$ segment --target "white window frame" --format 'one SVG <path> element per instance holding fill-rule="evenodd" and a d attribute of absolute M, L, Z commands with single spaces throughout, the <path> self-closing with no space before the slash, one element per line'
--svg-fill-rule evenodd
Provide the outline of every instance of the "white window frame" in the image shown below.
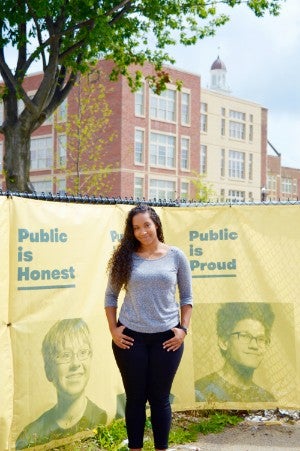
<path fill-rule="evenodd" d="M 58 107 L 56 111 L 57 115 L 56 118 L 58 123 L 59 122 L 65 122 L 67 121 L 68 113 L 68 99 L 66 98 Z"/>
<path fill-rule="evenodd" d="M 190 92 L 182 91 L 181 94 L 181 124 L 186 126 L 191 124 L 191 96 Z"/>
<path fill-rule="evenodd" d="M 181 145 L 180 160 L 180 164 L 181 170 L 188 171 L 190 166 L 190 138 L 185 136 L 182 136 L 181 139 Z"/>
<path fill-rule="evenodd" d="M 225 118 L 221 118 L 221 136 L 225 136 L 226 132 L 226 120 Z"/>
<path fill-rule="evenodd" d="M 245 152 L 243 152 L 235 150 L 229 150 L 228 172 L 228 176 L 231 178 L 240 179 L 244 180 L 245 178 Z"/>
<path fill-rule="evenodd" d="M 282 177 L 281 184 L 281 190 L 283 194 L 292 194 L 293 181 L 292 178 L 286 177 Z"/>
<path fill-rule="evenodd" d="M 157 199 L 175 200 L 176 196 L 176 182 L 175 180 L 155 178 L 151 178 L 149 182 L 149 199 Z"/>
<path fill-rule="evenodd" d="M 189 192 L 189 183 L 187 182 L 183 182 L 182 180 L 181 185 L 180 194 L 180 198 L 183 199 L 188 200 Z"/>
<path fill-rule="evenodd" d="M 268 175 L 267 178 L 267 187 L 268 191 L 277 191 L 277 176 L 275 175 Z"/>
<path fill-rule="evenodd" d="M 58 134 L 57 139 L 57 149 L 58 163 L 58 167 L 65 167 L 67 164 L 67 138 L 66 134 Z"/>
<path fill-rule="evenodd" d="M 201 102 L 200 107 L 200 132 L 204 132 L 206 133 L 208 129 L 208 117 L 207 113 L 208 109 L 207 103 L 203 102 Z"/>
<path fill-rule="evenodd" d="M 53 140 L 52 136 L 40 136 L 31 138 L 30 144 L 31 160 L 31 165 L 30 170 L 35 171 L 49 169 L 53 168 Z M 41 146 L 37 146 L 38 143 Z"/>
<path fill-rule="evenodd" d="M 144 177 L 142 177 L 139 175 L 135 175 L 134 180 L 134 198 L 137 199 L 137 198 L 142 199 L 144 198 Z"/>
<path fill-rule="evenodd" d="M 135 92 L 135 116 L 141 117 L 145 117 L 145 83 L 143 83 L 141 87 Z"/>
<path fill-rule="evenodd" d="M 144 164 L 145 154 L 145 130 L 140 128 L 135 128 L 135 132 L 134 153 L 134 163 L 139 165 L 143 165 Z"/>
<path fill-rule="evenodd" d="M 156 167 L 161 167 L 165 168 L 174 169 L 176 164 L 176 138 L 174 135 L 155 132 L 150 132 L 150 165 Z"/>
<path fill-rule="evenodd" d="M 35 192 L 39 194 L 44 193 L 46 194 L 54 192 L 53 191 L 53 183 L 51 179 L 47 179 L 43 180 L 31 180 L 32 183 L 34 188 Z"/>
<path fill-rule="evenodd" d="M 221 149 L 220 167 L 220 175 L 221 177 L 225 177 L 226 171 L 226 152 L 224 148 Z"/>
<path fill-rule="evenodd" d="M 220 201 L 223 202 L 225 201 L 225 190 L 226 189 L 222 188 L 220 190 Z"/>
<path fill-rule="evenodd" d="M 56 181 L 56 185 L 58 193 L 61 194 L 65 195 L 66 193 L 66 182 L 67 184 L 66 178 L 57 178 Z"/>
<path fill-rule="evenodd" d="M 252 153 L 250 153 L 248 157 L 248 177 L 251 182 L 253 179 L 253 163 L 254 157 Z"/>
<path fill-rule="evenodd" d="M 206 174 L 207 172 L 207 145 L 201 145 L 200 156 L 200 174 Z"/>
<path fill-rule="evenodd" d="M 177 93 L 175 89 L 168 88 L 159 95 L 155 93 L 151 90 L 150 97 L 150 115 L 151 119 L 155 119 L 167 122 L 176 123 L 176 113 Z"/>
<path fill-rule="evenodd" d="M 246 116 L 247 115 L 243 112 L 235 110 L 229 110 L 229 116 L 230 118 L 245 122 Z"/>
<path fill-rule="evenodd" d="M 228 200 L 230 200 L 232 202 L 245 202 L 245 198 L 246 194 L 245 191 L 237 190 L 229 190 L 228 193 Z"/>
<path fill-rule="evenodd" d="M 245 123 L 233 121 L 229 121 L 229 137 L 234 139 L 245 140 L 246 128 L 246 127 Z"/>
<path fill-rule="evenodd" d="M 253 140 L 253 124 L 249 124 L 249 141 L 252 142 Z"/>

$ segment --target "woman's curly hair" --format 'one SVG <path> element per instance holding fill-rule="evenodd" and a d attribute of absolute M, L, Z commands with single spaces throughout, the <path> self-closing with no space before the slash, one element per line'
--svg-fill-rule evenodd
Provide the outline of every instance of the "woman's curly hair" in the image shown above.
<path fill-rule="evenodd" d="M 164 242 L 164 238 L 163 234 L 162 225 L 159 217 L 154 209 L 144 204 L 141 204 L 131 209 L 128 214 L 126 219 L 124 233 L 118 245 L 108 263 L 108 267 L 107 268 L 110 274 L 110 279 L 112 286 L 116 289 L 126 288 L 131 274 L 132 266 L 132 259 L 133 253 L 139 249 L 140 243 L 135 237 L 132 224 L 132 220 L 135 215 L 142 213 L 149 213 L 149 216 L 156 226 L 157 230 L 157 237 L 160 242 Z"/>

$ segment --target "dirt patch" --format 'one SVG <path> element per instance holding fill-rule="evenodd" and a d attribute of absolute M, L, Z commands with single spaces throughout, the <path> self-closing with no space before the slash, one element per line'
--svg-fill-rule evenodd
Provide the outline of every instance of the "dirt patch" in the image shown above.
<path fill-rule="evenodd" d="M 174 450 L 207 451 L 275 451 L 279 450 L 284 451 L 300 451 L 300 411 L 285 411 L 281 410 L 269 411 L 259 411 L 249 415 L 244 414 L 244 421 L 235 426 L 228 426 L 222 432 L 205 435 L 199 434 L 198 442 L 173 447 Z"/>
<path fill-rule="evenodd" d="M 282 424 L 256 423 L 245 421 L 231 428 L 226 427 L 224 431 L 220 433 L 199 436 L 199 442 L 185 446 L 185 449 L 198 449 L 207 451 L 234 450 L 232 449 L 240 450 L 253 449 L 258 446 L 260 450 L 266 449 L 272 451 L 276 449 L 287 450 L 296 450 L 300 451 L 300 423 L 296 424 Z M 184 449 L 184 447 L 178 447 L 177 449 Z"/>

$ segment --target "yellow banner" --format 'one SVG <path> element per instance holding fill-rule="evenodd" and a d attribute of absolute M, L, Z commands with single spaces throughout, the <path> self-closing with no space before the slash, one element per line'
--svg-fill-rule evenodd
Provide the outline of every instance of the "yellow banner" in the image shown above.
<path fill-rule="evenodd" d="M 1 356 L 0 371 L 0 450 L 6 450 L 8 447 L 9 435 L 13 412 L 13 393 L 14 389 L 13 376 L 13 365 L 11 351 L 11 345 L 10 330 L 11 328 L 9 316 L 9 274 L 10 270 L 9 247 L 9 230 L 10 226 L 9 219 L 9 209 L 11 202 L 5 197 L 0 197 L 0 253 L 1 257 L 0 274 L 0 354 Z"/>
<path fill-rule="evenodd" d="M 1 436 L 0 450 L 29 448 L 46 449 L 60 445 L 73 436 L 90 434 L 97 424 L 106 423 L 124 413 L 124 389 L 113 356 L 103 303 L 107 279 L 106 266 L 113 249 L 120 239 L 129 205 L 83 205 L 16 198 L 0 198 L 1 255 L 6 255 L 9 265 L 1 265 L 1 344 L 0 392 L 1 410 L 0 426 Z M 189 260 L 193 279 L 194 305 L 191 329 L 185 341 L 185 353 L 172 389 L 173 410 L 201 408 L 250 409 L 265 408 L 300 408 L 300 371 L 297 353 L 300 343 L 300 286 L 298 280 L 300 257 L 299 205 L 251 205 L 253 206 L 169 207 L 155 208 L 162 220 L 166 243 L 182 248 Z M 71 402 L 78 392 L 82 393 L 76 405 Z M 79 361 L 80 365 L 72 365 L 73 360 Z"/>
<path fill-rule="evenodd" d="M 124 215 L 121 209 L 115 206 L 103 206 L 50 203 L 25 199 L 13 198 L 11 210 L 11 237 L 10 312 L 12 327 L 12 350 L 14 357 L 14 419 L 10 439 L 20 449 L 49 442 L 58 444 L 66 437 L 94 429 L 98 423 L 105 423 L 116 415 L 117 394 L 123 391 L 121 380 L 115 365 L 103 306 L 104 292 L 107 280 L 106 265 L 124 222 Z M 68 401 L 79 391 L 85 392 L 77 409 Z M 72 359 L 71 350 L 75 347 L 83 369 L 71 364 Z M 53 363 L 54 354 L 59 356 L 59 366 Z M 83 418 L 77 417 L 80 411 Z"/>
<path fill-rule="evenodd" d="M 287 205 L 245 206 L 164 209 L 163 216 L 167 241 L 182 247 L 190 261 L 193 280 L 194 305 L 192 321 L 192 333 L 185 342 L 189 345 L 186 351 L 186 365 L 181 365 L 176 381 L 181 396 L 177 409 L 185 407 L 239 409 L 274 408 L 299 408 L 300 402 L 299 390 L 300 372 L 296 351 L 299 347 L 300 329 L 300 288 L 299 279 L 300 251 L 299 206 Z"/>

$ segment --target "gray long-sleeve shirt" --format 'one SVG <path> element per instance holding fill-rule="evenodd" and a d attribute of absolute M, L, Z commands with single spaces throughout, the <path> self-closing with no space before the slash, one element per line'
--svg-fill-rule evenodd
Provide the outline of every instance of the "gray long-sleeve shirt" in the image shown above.
<path fill-rule="evenodd" d="M 178 303 L 176 301 L 176 289 L 178 284 L 179 300 L 180 307 L 188 304 L 192 305 L 192 281 L 189 263 L 184 253 L 179 248 L 172 246 L 165 255 L 157 259 L 145 259 L 135 254 L 133 256 L 133 265 L 131 275 L 122 305 L 120 310 L 119 319 L 122 324 L 128 328 L 138 332 L 149 333 L 163 332 L 174 327 L 178 324 L 180 319 Z M 119 292 L 113 289 L 109 281 L 105 295 L 105 307 L 117 307 Z"/>

